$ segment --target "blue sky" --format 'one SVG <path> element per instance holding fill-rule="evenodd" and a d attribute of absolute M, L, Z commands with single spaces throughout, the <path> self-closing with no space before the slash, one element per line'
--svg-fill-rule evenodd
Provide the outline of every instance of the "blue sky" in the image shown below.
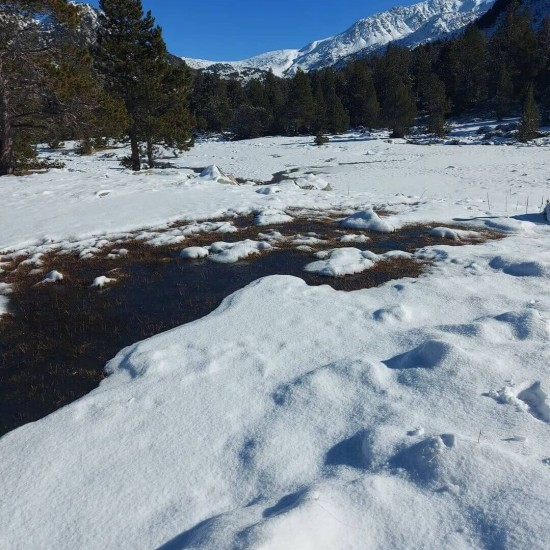
<path fill-rule="evenodd" d="M 163 30 L 169 50 L 176 55 L 213 60 L 238 60 L 271 50 L 289 48 L 300 48 L 312 41 L 342 32 L 359 19 L 380 11 L 386 10 L 396 5 L 411 5 L 421 0 L 142 0 L 145 9 L 150 9 Z M 98 6 L 98 0 L 92 0 L 90 4 Z"/>

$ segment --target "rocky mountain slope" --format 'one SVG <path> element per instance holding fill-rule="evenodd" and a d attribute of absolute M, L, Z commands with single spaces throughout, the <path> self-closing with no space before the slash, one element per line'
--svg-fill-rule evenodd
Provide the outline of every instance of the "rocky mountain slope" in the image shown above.
<path fill-rule="evenodd" d="M 426 0 L 412 6 L 395 8 L 360 20 L 344 32 L 335 36 L 313 42 L 299 50 L 280 50 L 259 55 L 243 61 L 231 62 L 216 62 L 184 58 L 192 68 L 209 70 L 225 76 L 250 77 L 258 75 L 270 69 L 278 76 L 288 76 L 293 74 L 300 68 L 305 72 L 339 64 L 352 56 L 365 56 L 380 50 L 392 41 L 411 47 L 427 42 L 443 38 L 458 32 L 470 23 L 478 19 L 493 6 L 495 0 Z"/>

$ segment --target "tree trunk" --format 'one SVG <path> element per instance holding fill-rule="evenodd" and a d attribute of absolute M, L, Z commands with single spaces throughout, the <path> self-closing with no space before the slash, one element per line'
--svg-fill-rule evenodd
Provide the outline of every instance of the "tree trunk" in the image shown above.
<path fill-rule="evenodd" d="M 14 167 L 14 149 L 15 145 L 14 138 L 12 131 L 9 113 L 9 104 L 7 83 L 2 73 L 2 66 L 0 62 L 0 176 L 13 173 Z"/>
<path fill-rule="evenodd" d="M 147 141 L 147 156 L 148 160 L 149 168 L 153 169 L 155 165 L 154 158 L 154 148 L 152 140 L 149 138 Z"/>
<path fill-rule="evenodd" d="M 135 131 L 130 131 L 129 135 L 131 143 L 131 149 L 132 171 L 140 171 L 141 167 L 140 156 L 139 145 Z"/>
<path fill-rule="evenodd" d="M 3 128 L 3 134 L 6 133 L 0 141 L 0 176 L 7 175 L 13 173 L 14 167 L 14 141 L 12 136 L 10 135 L 9 130 L 5 133 Z"/>

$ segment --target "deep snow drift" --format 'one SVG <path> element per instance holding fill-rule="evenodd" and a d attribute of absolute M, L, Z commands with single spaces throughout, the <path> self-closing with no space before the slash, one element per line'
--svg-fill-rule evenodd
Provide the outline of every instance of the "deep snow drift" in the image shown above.
<path fill-rule="evenodd" d="M 210 316 L 124 349 L 106 367 L 111 374 L 93 393 L 38 422 L 24 426 L 0 438 L 0 544 L 1 548 L 328 549 L 443 548 L 546 549 L 550 538 L 547 516 L 550 505 L 550 227 L 534 207 L 525 215 L 526 197 L 537 204 L 548 191 L 548 145 L 495 147 L 443 145 L 423 147 L 348 136 L 316 149 L 307 140 L 282 138 L 235 143 L 203 143 L 179 161 L 182 166 L 133 176 L 117 169 L 111 160 L 69 158 L 68 170 L 6 181 L 2 206 L 2 246 L 38 252 L 51 244 L 45 236 L 64 237 L 63 248 L 89 247 L 110 232 L 158 223 L 184 215 L 197 219 L 213 213 L 278 211 L 291 215 L 289 207 L 344 208 L 367 212 L 372 204 L 392 211 L 391 226 L 422 220 L 439 221 L 441 233 L 458 217 L 466 227 L 454 235 L 464 240 L 478 225 L 503 230 L 508 238 L 479 245 L 429 247 L 416 254 L 435 263 L 429 274 L 351 293 L 337 292 L 327 286 L 309 287 L 298 278 L 278 276 L 264 278 L 233 294 Z M 256 193 L 263 187 L 227 185 L 198 179 L 198 169 L 216 163 L 224 173 L 268 181 L 273 173 L 298 168 L 280 181 L 278 193 Z M 329 183 L 333 191 L 300 188 L 288 183 L 313 171 Z M 329 248 L 323 261 L 343 264 L 384 259 L 363 257 L 349 247 L 344 258 L 333 258 Z M 94 194 L 104 188 L 110 192 L 99 200 Z M 142 237 L 161 238 L 148 228 Z M 217 253 L 233 252 L 219 244 Z"/>

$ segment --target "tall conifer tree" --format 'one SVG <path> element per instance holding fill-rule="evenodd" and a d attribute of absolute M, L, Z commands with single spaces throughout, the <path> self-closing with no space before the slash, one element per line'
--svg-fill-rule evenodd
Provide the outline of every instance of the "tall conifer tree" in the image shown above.
<path fill-rule="evenodd" d="M 96 60 L 98 68 L 105 79 L 108 91 L 124 102 L 130 119 L 128 130 L 131 146 L 131 168 L 136 171 L 141 169 L 140 152 L 140 143 L 147 143 L 149 149 L 153 141 L 164 141 L 184 150 L 190 143 L 191 120 L 187 97 L 190 80 L 188 71 L 180 68 L 174 69 L 170 63 L 160 27 L 155 25 L 155 21 L 150 11 L 144 14 L 141 0 L 100 0 L 100 27 Z M 173 101 L 176 105 L 170 106 Z"/>
<path fill-rule="evenodd" d="M 535 101 L 533 85 L 528 85 L 522 116 L 519 127 L 519 132 L 518 136 L 520 141 L 526 142 L 537 137 L 540 120 L 539 112 Z"/>

